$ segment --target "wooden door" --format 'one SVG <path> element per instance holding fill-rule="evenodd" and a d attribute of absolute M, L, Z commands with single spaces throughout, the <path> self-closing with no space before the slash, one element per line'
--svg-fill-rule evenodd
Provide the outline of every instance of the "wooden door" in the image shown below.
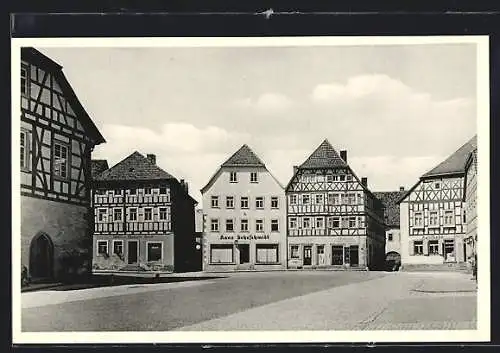
<path fill-rule="evenodd" d="M 312 263 L 312 246 L 304 246 L 304 260 L 303 264 L 306 265 L 311 265 Z"/>
<path fill-rule="evenodd" d="M 136 264 L 138 261 L 138 241 L 134 240 L 130 241 L 128 241 L 128 264 Z"/>
<path fill-rule="evenodd" d="M 317 262 L 319 266 L 323 266 L 326 265 L 325 249 L 323 245 L 321 245 L 317 247 Z"/>
<path fill-rule="evenodd" d="M 52 242 L 49 237 L 45 234 L 41 234 L 34 237 L 31 243 L 30 250 L 30 274 L 33 279 L 48 279 L 52 278 L 53 274 L 53 246 Z"/>

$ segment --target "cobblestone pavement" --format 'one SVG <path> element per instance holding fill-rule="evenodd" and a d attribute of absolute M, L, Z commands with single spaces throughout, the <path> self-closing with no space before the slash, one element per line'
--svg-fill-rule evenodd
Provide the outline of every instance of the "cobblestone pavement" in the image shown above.
<path fill-rule="evenodd" d="M 476 329 L 476 310 L 477 306 L 476 285 L 469 277 L 461 274 L 421 273 L 395 273 L 379 279 L 338 287 L 277 302 L 212 320 L 180 328 L 179 330 L 197 331 L 216 330 L 395 330 Z"/>

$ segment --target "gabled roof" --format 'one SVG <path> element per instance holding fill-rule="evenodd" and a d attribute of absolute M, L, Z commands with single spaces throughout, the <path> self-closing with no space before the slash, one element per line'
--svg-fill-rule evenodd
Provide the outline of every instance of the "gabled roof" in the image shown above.
<path fill-rule="evenodd" d="M 84 108 L 65 76 L 61 68 L 63 67 L 37 50 L 31 47 L 23 47 L 21 50 L 21 54 L 22 60 L 38 65 L 51 73 L 60 86 L 69 102 L 74 110 L 79 120 L 88 133 L 95 141 L 97 145 L 106 142 L 104 138 Z"/>
<path fill-rule="evenodd" d="M 241 148 L 236 151 L 230 158 L 223 163 L 221 165 L 203 188 L 200 190 L 203 195 L 207 189 L 208 189 L 219 176 L 222 172 L 224 168 L 233 167 L 256 167 L 265 169 L 271 176 L 281 188 L 285 188 L 283 186 L 276 178 L 267 168 L 260 158 L 252 151 L 248 145 L 244 144 Z"/>
<path fill-rule="evenodd" d="M 312 154 L 308 157 L 306 161 L 299 166 L 299 169 L 309 169 L 342 167 L 346 167 L 347 163 L 342 159 L 332 146 L 326 138 Z"/>
<path fill-rule="evenodd" d="M 176 179 L 171 175 L 154 164 L 146 157 L 145 157 L 136 151 L 115 165 L 95 177 L 95 180 L 100 181 L 122 181 L 145 180 L 161 180 Z"/>
<path fill-rule="evenodd" d="M 476 135 L 462 146 L 446 159 L 435 167 L 423 175 L 421 178 L 426 178 L 445 175 L 450 174 L 463 174 L 465 169 L 464 168 L 465 163 L 469 155 L 477 146 L 477 135 Z"/>
<path fill-rule="evenodd" d="M 257 166 L 261 167 L 265 167 L 264 163 L 260 160 L 258 156 L 251 150 L 247 144 L 244 144 L 241 148 L 234 153 L 229 159 L 222 164 L 222 167 L 228 167 L 235 166 L 239 167 L 246 166 L 253 167 Z"/>
<path fill-rule="evenodd" d="M 107 161 L 108 160 L 91 160 L 91 175 L 93 179 L 98 175 L 109 168 Z"/>
<path fill-rule="evenodd" d="M 388 192 L 373 192 L 374 196 L 380 200 L 384 206 L 384 221 L 387 226 L 392 227 L 399 227 L 400 223 L 400 205 L 398 201 L 405 193 L 405 191 L 392 191 Z"/>

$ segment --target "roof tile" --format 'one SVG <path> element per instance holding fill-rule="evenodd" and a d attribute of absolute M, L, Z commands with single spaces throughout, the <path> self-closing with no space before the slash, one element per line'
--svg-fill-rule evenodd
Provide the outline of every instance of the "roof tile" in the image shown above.
<path fill-rule="evenodd" d="M 150 160 L 136 151 L 115 165 L 95 177 L 95 180 L 100 181 L 114 181 L 147 180 L 174 179 L 174 177 L 157 166 L 149 161 Z"/>
<path fill-rule="evenodd" d="M 227 161 L 222 164 L 222 167 L 228 167 L 237 166 L 239 167 L 244 166 L 248 166 L 252 167 L 254 166 L 265 167 L 264 163 L 260 160 L 258 156 L 250 149 L 248 145 L 244 144 L 241 148 L 232 155 Z"/>
<path fill-rule="evenodd" d="M 314 152 L 310 155 L 306 161 L 299 166 L 299 169 L 310 169 L 323 168 L 342 167 L 346 167 L 347 163 L 342 159 L 332 146 L 326 138 Z"/>

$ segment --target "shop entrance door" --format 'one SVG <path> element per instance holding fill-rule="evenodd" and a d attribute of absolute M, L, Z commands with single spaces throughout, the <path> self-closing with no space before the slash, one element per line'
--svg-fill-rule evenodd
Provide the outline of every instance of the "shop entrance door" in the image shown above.
<path fill-rule="evenodd" d="M 311 265 L 312 263 L 312 246 L 304 246 L 304 265 Z"/>

